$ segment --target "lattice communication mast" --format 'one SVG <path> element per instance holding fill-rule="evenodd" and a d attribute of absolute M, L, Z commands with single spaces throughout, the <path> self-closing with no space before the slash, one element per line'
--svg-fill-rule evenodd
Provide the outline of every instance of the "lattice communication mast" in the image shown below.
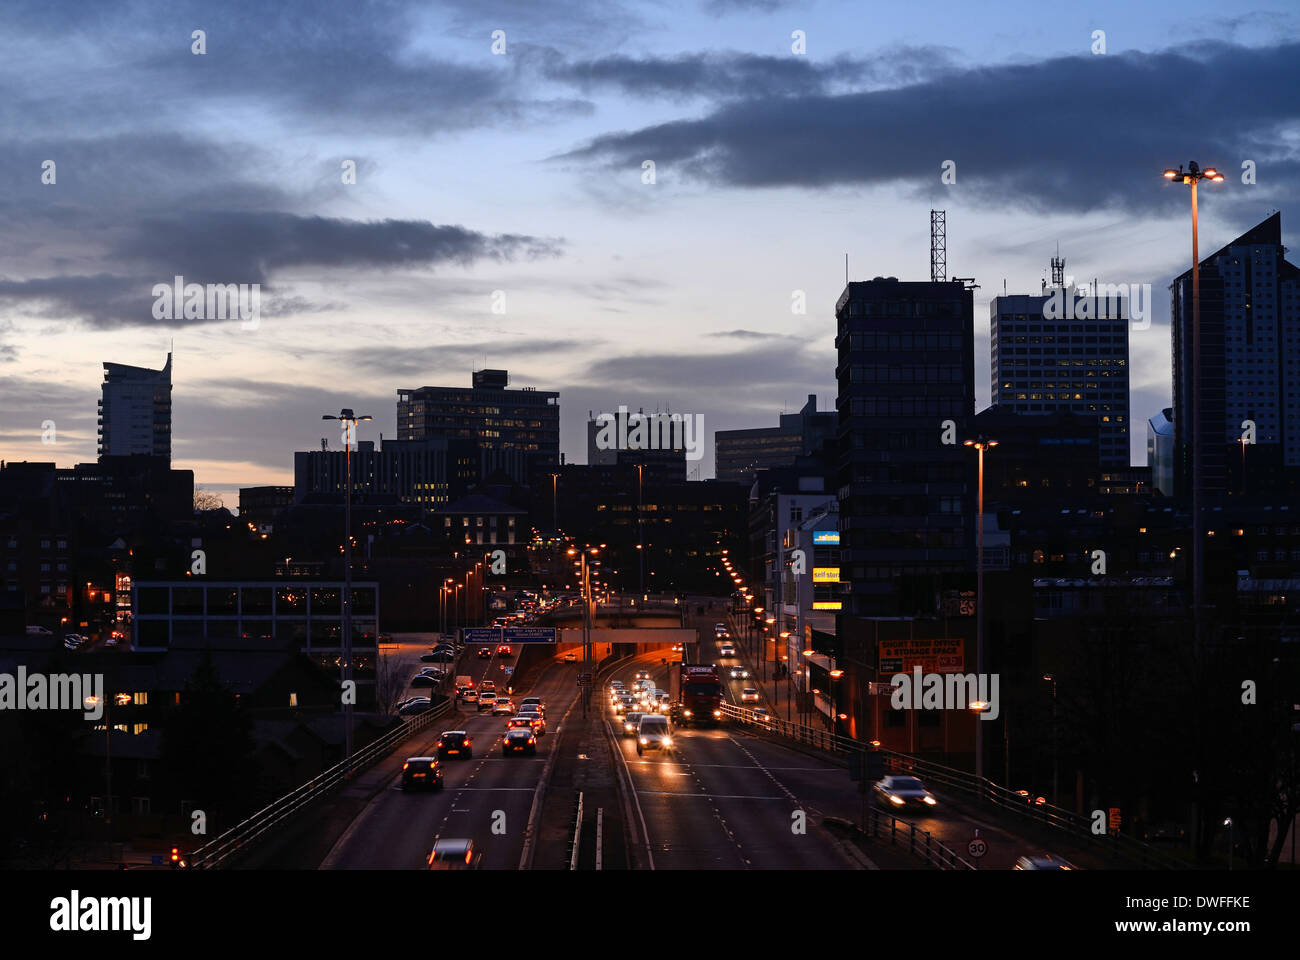
<path fill-rule="evenodd" d="M 946 273 L 946 210 L 932 210 L 930 212 L 931 252 L 931 282 L 945 282 L 947 278 Z"/>

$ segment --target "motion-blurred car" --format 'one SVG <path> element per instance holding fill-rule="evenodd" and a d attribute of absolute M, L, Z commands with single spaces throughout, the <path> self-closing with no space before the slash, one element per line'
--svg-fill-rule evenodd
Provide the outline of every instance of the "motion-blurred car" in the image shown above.
<path fill-rule="evenodd" d="M 875 784 L 873 790 L 877 803 L 887 809 L 896 809 L 913 808 L 927 809 L 935 807 L 938 801 L 925 789 L 921 780 L 911 776 L 886 776 Z"/>
<path fill-rule="evenodd" d="M 514 753 L 524 753 L 528 755 L 535 755 L 537 740 L 532 730 L 525 726 L 519 726 L 506 731 L 502 744 L 502 756 L 508 756 Z"/>
<path fill-rule="evenodd" d="M 492 716 L 501 715 L 512 715 L 514 712 L 514 706 L 511 700 L 506 696 L 501 698 L 496 698 L 491 709 Z"/>
<path fill-rule="evenodd" d="M 448 839 L 436 839 L 427 859 L 430 870 L 478 869 L 483 854 L 475 852 L 472 839 Z"/>
<path fill-rule="evenodd" d="M 577 655 L 573 652 L 569 652 L 563 655 L 563 661 L 566 663 L 576 663 L 577 659 Z"/>
<path fill-rule="evenodd" d="M 443 784 L 443 773 L 438 757 L 411 757 L 404 762 L 402 770 L 402 786 L 403 790 L 415 787 L 423 787 L 431 789 L 441 788 Z"/>
<path fill-rule="evenodd" d="M 638 712 L 630 712 L 622 720 L 622 733 L 624 737 L 635 737 L 637 733 L 637 726 L 644 713 Z"/>
<path fill-rule="evenodd" d="M 741 697 L 741 702 L 758 702 L 760 698 L 757 689 L 750 687 L 742 688 Z"/>
<path fill-rule="evenodd" d="M 522 709 L 516 715 L 517 718 L 526 718 L 534 721 L 534 730 L 537 735 L 541 736 L 546 734 L 546 723 L 543 714 L 534 710 Z"/>
<path fill-rule="evenodd" d="M 750 678 L 750 673 L 747 668 L 738 665 L 730 668 L 729 673 L 731 679 L 746 679 Z"/>
<path fill-rule="evenodd" d="M 472 758 L 472 740 L 467 732 L 462 730 L 452 730 L 442 732 L 437 743 L 438 755 L 441 760 L 453 756 L 466 759 Z"/>
<path fill-rule="evenodd" d="M 406 716 L 416 715 L 425 712 L 431 708 L 432 703 L 430 697 L 411 697 L 401 702 L 397 707 L 397 712 L 399 715 Z"/>
<path fill-rule="evenodd" d="M 497 645 L 496 652 L 497 656 L 503 658 L 509 658 L 513 657 L 513 652 L 511 646 L 504 644 Z"/>
<path fill-rule="evenodd" d="M 492 650 L 488 647 L 480 647 L 477 652 L 477 657 L 481 659 L 490 659 L 492 655 Z"/>
<path fill-rule="evenodd" d="M 1073 865 L 1066 861 L 1048 854 L 1040 856 L 1023 856 L 1019 858 L 1013 868 L 1015 870 L 1072 870 L 1076 869 Z"/>

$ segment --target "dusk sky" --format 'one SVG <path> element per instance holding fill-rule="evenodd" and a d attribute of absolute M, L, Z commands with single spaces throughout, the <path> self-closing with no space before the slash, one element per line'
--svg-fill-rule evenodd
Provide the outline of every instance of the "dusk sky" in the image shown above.
<path fill-rule="evenodd" d="M 1057 246 L 1075 280 L 1152 285 L 1152 326 L 1131 333 L 1133 462 L 1145 463 L 1145 420 L 1170 402 L 1169 280 L 1190 265 L 1189 190 L 1161 179 L 1162 169 L 1192 160 L 1221 168 L 1227 182 L 1201 188 L 1202 256 L 1279 209 L 1286 241 L 1300 217 L 1300 16 L 1293 3 L 1152 5 L 1004 3 L 996 15 L 972 3 L 613 2 L 524 0 L 423 3 L 100 3 L 6 2 L 0 26 L 0 394 L 0 458 L 72 464 L 96 459 L 96 408 L 104 360 L 160 368 L 174 340 L 173 461 L 235 508 L 238 486 L 292 482 L 293 451 L 338 444 L 337 428 L 319 419 L 346 406 L 375 417 L 360 438 L 394 437 L 397 389 L 468 384 L 473 368 L 508 368 L 512 385 L 560 391 L 562 451 L 584 463 L 587 412 L 640 407 L 703 415 L 707 443 L 698 478 L 713 476 L 713 431 L 770 425 L 817 393 L 821 410 L 835 406 L 834 303 L 843 289 L 846 252 L 851 278 L 929 279 L 929 209 L 947 209 L 949 276 L 975 277 L 976 408 L 989 403 L 988 301 L 1003 291 L 1036 294 Z M 179 275 L 194 283 L 260 283 L 263 315 L 256 330 L 233 320 L 155 320 L 153 286 Z M 57 443 L 41 443 L 43 420 L 56 421 Z M 194 30 L 205 30 L 206 54 L 192 53 Z M 796 290 L 806 295 L 806 314 L 791 312 Z M 54 160 L 55 183 L 42 183 L 43 163 Z M 343 183 L 344 162 L 355 161 L 355 183 Z M 654 161 L 655 183 L 643 183 L 643 163 Z M 939 179 L 951 159 L 957 182 Z"/>

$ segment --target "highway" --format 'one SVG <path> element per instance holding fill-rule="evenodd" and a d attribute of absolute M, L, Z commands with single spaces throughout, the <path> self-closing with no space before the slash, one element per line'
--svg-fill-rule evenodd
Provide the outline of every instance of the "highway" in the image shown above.
<path fill-rule="evenodd" d="M 550 754 L 559 720 L 575 699 L 578 665 L 555 662 L 540 668 L 537 682 L 527 691 L 514 690 L 514 700 L 530 695 L 542 696 L 546 702 L 547 733 L 539 738 L 537 757 L 519 755 L 501 757 L 501 740 L 508 718 L 474 713 L 474 704 L 462 704 L 460 720 L 453 714 L 403 745 L 385 764 L 386 783 L 343 834 L 321 864 L 321 869 L 423 869 L 434 838 L 472 838 L 484 869 L 519 869 L 524 837 L 539 780 Z M 401 762 L 408 756 L 435 755 L 439 732 L 452 729 L 465 729 L 473 739 L 471 760 L 444 759 L 444 785 L 440 791 L 403 791 L 400 780 Z M 489 675 L 504 692 L 499 659 L 480 660 L 471 645 L 455 672 L 472 676 L 477 683 Z M 411 694 L 428 692 L 417 688 Z"/>

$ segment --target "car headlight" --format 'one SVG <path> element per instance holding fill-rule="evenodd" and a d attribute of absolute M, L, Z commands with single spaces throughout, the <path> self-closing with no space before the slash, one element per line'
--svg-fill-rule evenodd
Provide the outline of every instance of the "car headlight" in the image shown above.
<path fill-rule="evenodd" d="M 721 717 L 722 713 L 720 709 L 715 709 L 713 712 L 713 716 L 716 717 Z"/>
<path fill-rule="evenodd" d="M 931 806 L 936 805 L 936 800 L 932 796 L 927 795 L 923 799 L 925 803 Z"/>
<path fill-rule="evenodd" d="M 672 747 L 672 741 L 671 737 L 666 736 L 662 738 L 662 745 L 665 747 Z"/>
<path fill-rule="evenodd" d="M 890 795 L 890 800 L 895 804 L 899 805 L 903 805 L 904 803 L 903 799 L 895 795 Z"/>
<path fill-rule="evenodd" d="M 691 717 L 693 715 L 691 710 L 688 709 L 684 711 L 684 715 L 687 717 Z"/>
<path fill-rule="evenodd" d="M 647 745 L 649 741 L 648 740 L 647 738 L 642 737 L 639 742 L 643 745 Z"/>

